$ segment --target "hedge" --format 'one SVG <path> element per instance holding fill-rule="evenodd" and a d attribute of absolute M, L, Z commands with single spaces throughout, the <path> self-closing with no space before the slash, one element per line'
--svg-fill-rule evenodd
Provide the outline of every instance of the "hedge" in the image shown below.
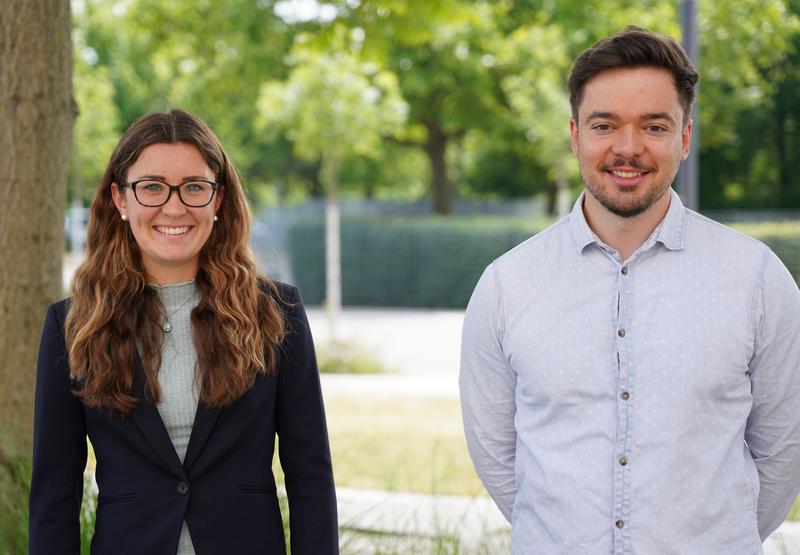
<path fill-rule="evenodd" d="M 468 218 L 345 219 L 342 223 L 342 297 L 344 305 L 358 306 L 464 308 L 482 271 L 491 261 L 545 227 L 549 222 L 474 217 Z M 307 304 L 321 304 L 325 298 L 324 255 L 324 223 L 317 221 L 300 221 L 289 227 L 288 244 L 294 283 L 299 287 Z M 736 228 L 767 243 L 785 263 L 796 279 L 800 279 L 800 222 L 737 225 Z"/>
<path fill-rule="evenodd" d="M 786 222 L 767 222 L 732 225 L 734 229 L 760 240 L 769 246 L 782 261 L 798 283 L 800 283 L 800 221 L 788 221 Z"/>

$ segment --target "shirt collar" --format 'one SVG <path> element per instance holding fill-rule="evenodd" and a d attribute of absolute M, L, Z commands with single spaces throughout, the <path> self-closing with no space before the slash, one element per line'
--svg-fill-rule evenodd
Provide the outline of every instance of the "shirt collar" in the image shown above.
<path fill-rule="evenodd" d="M 678 194 L 670 187 L 671 200 L 668 211 L 663 219 L 646 243 L 652 242 L 660 242 L 667 248 L 671 250 L 680 250 L 684 248 L 686 229 L 687 214 Z M 577 199 L 569 216 L 569 224 L 575 245 L 579 253 L 583 252 L 584 248 L 593 243 L 600 243 L 599 239 L 588 225 L 582 207 L 586 192 L 584 189 Z"/>
<path fill-rule="evenodd" d="M 598 238 L 590 228 L 583 212 L 582 207 L 586 192 L 584 189 L 577 199 L 569 216 L 569 223 L 573 239 L 580 254 L 586 246 L 590 244 L 599 242 Z"/>
<path fill-rule="evenodd" d="M 685 243 L 687 212 L 678 194 L 670 187 L 671 200 L 669 208 L 667 213 L 655 232 L 655 241 L 662 243 L 668 250 L 683 250 Z"/>

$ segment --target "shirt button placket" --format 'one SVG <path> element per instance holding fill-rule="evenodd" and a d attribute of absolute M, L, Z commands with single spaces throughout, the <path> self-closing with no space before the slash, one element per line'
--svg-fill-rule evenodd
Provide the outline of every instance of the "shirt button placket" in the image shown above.
<path fill-rule="evenodd" d="M 622 553 L 627 552 L 628 548 L 627 527 L 628 509 L 627 505 L 629 492 L 627 490 L 629 462 L 627 448 L 630 443 L 629 433 L 630 429 L 630 412 L 629 401 L 631 397 L 630 391 L 632 386 L 632 369 L 627 356 L 626 347 L 627 343 L 630 339 L 629 320 L 627 301 L 632 283 L 630 279 L 630 270 L 628 266 L 623 266 L 619 269 L 617 306 L 616 349 L 618 365 L 617 401 L 618 419 L 618 439 L 616 447 L 616 461 L 614 476 L 614 486 L 615 496 L 613 528 L 614 532 L 615 552 Z"/>

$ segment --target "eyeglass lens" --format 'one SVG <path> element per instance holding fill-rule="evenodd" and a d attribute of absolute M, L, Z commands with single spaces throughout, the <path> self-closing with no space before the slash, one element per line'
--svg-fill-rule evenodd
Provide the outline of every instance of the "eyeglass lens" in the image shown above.
<path fill-rule="evenodd" d="M 137 199 L 142 205 L 149 206 L 159 206 L 165 204 L 168 200 L 171 191 L 170 186 L 159 181 L 139 181 L 135 183 L 134 192 Z M 183 182 L 179 187 L 178 193 L 181 201 L 186 205 L 192 207 L 201 207 L 210 203 L 214 193 L 214 189 L 211 183 L 201 181 Z"/>

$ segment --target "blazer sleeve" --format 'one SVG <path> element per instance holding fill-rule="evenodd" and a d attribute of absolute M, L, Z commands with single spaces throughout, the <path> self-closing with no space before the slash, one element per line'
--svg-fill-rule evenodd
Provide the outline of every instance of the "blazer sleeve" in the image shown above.
<path fill-rule="evenodd" d="M 63 301 L 49 307 L 46 317 L 39 350 L 35 395 L 33 457 L 29 510 L 29 554 L 80 554 L 80 524 L 79 519 L 83 490 L 83 476 L 87 456 L 86 427 L 82 403 L 71 391 L 72 386 L 63 329 L 67 306 Z"/>
<path fill-rule="evenodd" d="M 286 293 L 289 303 L 286 313 L 289 332 L 282 345 L 283 364 L 278 368 L 277 423 L 279 442 L 279 456 L 284 473 L 290 515 L 291 549 L 292 555 L 322 555 L 338 553 L 338 528 L 336 498 L 322 393 L 312 337 L 304 308 L 298 290 L 292 286 Z"/>

